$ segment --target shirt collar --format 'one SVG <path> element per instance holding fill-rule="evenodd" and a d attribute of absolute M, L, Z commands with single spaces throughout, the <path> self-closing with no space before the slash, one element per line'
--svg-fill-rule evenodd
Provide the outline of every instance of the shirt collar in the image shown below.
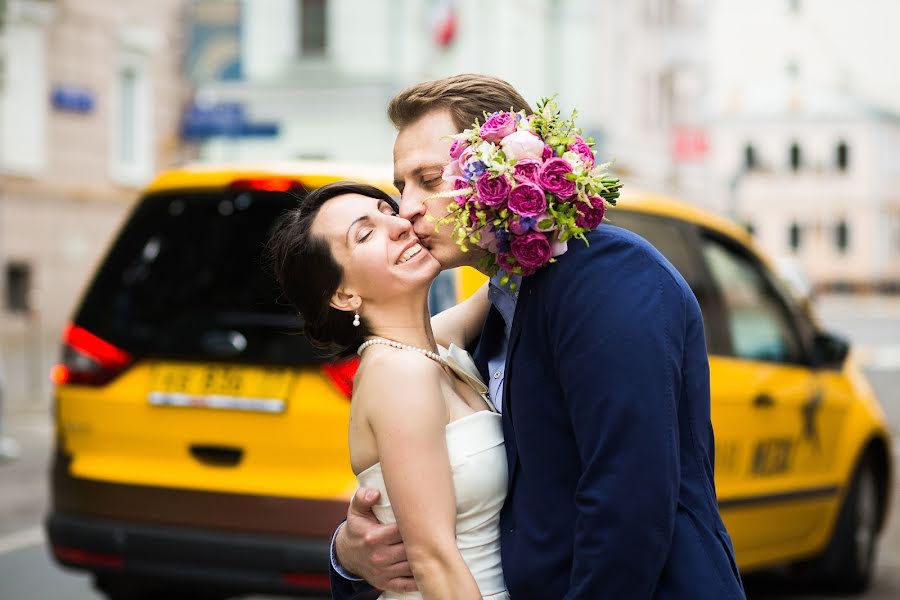
<path fill-rule="evenodd" d="M 490 280 L 488 294 L 489 301 L 498 311 L 504 320 L 507 337 L 509 335 L 515 311 L 517 299 L 517 293 L 521 285 L 522 276 L 510 276 L 506 285 L 501 285 L 502 274 L 498 273 L 493 276 Z"/>

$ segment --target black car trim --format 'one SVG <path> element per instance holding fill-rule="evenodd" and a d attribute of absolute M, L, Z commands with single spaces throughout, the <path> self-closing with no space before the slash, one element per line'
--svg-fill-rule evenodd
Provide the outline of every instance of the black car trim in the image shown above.
<path fill-rule="evenodd" d="M 829 485 L 772 494 L 766 494 L 725 499 L 719 501 L 719 506 L 720 510 L 784 502 L 803 501 L 829 497 L 837 495 L 841 487 L 834 485 Z"/>

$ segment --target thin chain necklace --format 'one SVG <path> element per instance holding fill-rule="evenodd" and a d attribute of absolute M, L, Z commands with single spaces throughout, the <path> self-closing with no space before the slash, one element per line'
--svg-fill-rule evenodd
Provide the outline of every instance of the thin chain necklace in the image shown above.
<path fill-rule="evenodd" d="M 390 346 L 399 349 L 413 350 L 421 354 L 445 367 L 448 366 L 446 360 L 436 353 L 429 350 L 391 340 L 386 338 L 378 337 L 369 340 L 360 345 L 357 352 L 361 356 L 364 350 L 370 346 L 378 344 Z"/>

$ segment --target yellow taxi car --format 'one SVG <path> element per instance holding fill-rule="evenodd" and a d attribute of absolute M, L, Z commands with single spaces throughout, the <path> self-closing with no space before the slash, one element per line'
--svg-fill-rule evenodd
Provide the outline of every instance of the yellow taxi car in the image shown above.
<path fill-rule="evenodd" d="M 311 189 L 342 178 L 365 181 L 393 193 L 389 171 L 316 163 L 259 167 L 187 167 L 162 174 L 147 188 L 97 271 L 63 337 L 63 360 L 54 368 L 57 444 L 51 479 L 52 502 L 46 525 L 51 552 L 60 564 L 94 573 L 96 585 L 109 599 L 170 597 L 213 598 L 248 592 L 306 593 L 327 590 L 328 547 L 355 486 L 345 441 L 355 360 L 325 361 L 303 340 L 297 315 L 282 300 L 263 262 L 265 244 L 277 217 Z M 863 589 L 870 579 L 876 539 L 884 523 L 892 472 L 889 435 L 878 403 L 843 342 L 824 333 L 791 299 L 744 232 L 727 222 L 672 200 L 633 193 L 624 197 L 609 219 L 644 236 L 662 251 L 691 284 L 704 313 L 711 367 L 713 419 L 717 442 L 716 476 L 721 509 L 744 571 L 797 562 L 852 589 Z M 439 310 L 472 292 L 484 279 L 473 270 L 443 274 L 432 288 L 432 310 Z"/>

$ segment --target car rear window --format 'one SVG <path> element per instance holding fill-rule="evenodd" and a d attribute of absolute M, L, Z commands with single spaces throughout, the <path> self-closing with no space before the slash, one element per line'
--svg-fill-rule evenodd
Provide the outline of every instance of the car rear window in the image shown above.
<path fill-rule="evenodd" d="M 89 288 L 75 322 L 100 337 L 136 355 L 199 360 L 219 360 L 281 364 L 320 362 L 323 356 L 302 337 L 300 318 L 282 297 L 270 271 L 264 266 L 264 249 L 278 215 L 297 205 L 298 197 L 286 192 L 236 192 L 161 194 L 144 197 L 126 223 Z"/>

